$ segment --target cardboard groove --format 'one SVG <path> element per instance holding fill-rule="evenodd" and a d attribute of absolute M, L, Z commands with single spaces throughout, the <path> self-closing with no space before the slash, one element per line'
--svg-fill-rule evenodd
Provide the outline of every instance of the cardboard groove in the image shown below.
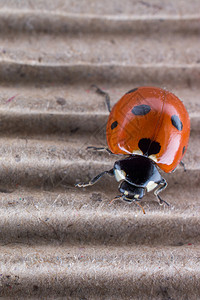
<path fill-rule="evenodd" d="M 24 33 L 41 32 L 51 34 L 62 34 L 66 33 L 71 34 L 80 33 L 109 33 L 116 34 L 133 33 L 142 34 L 156 31 L 160 34 L 165 33 L 167 28 L 167 32 L 178 33 L 184 32 L 199 33 L 199 14 L 186 14 L 182 16 L 177 14 L 173 15 L 167 14 L 150 15 L 146 14 L 141 16 L 128 14 L 120 15 L 107 14 L 99 15 L 95 13 L 93 14 L 84 14 L 56 12 L 33 10 L 6 10 L 0 14 L 0 28 L 4 26 L 5 22 L 10 25 L 6 28 L 4 28 L 4 34 L 8 32 L 26 32 Z"/>
<path fill-rule="evenodd" d="M 191 84 L 194 87 L 199 86 L 200 67 L 198 63 L 192 66 L 188 65 L 172 65 L 166 66 L 162 64 L 157 67 L 156 64 L 152 65 L 148 65 L 143 67 L 138 65 L 134 66 L 127 65 L 127 66 L 111 64 L 101 65 L 91 64 L 89 63 L 77 65 L 65 65 L 67 66 L 60 65 L 56 66 L 52 65 L 42 66 L 34 63 L 32 64 L 12 62 L 1 62 L 0 65 L 1 69 L 0 78 L 0 82 L 5 83 L 3 82 L 18 83 L 23 82 L 32 85 L 44 83 L 62 83 L 66 84 L 83 83 L 88 83 L 88 86 L 95 82 L 110 83 L 110 84 L 119 82 L 124 83 L 130 83 L 134 84 L 135 81 L 145 82 L 149 84 L 157 85 L 170 84 L 176 81 L 176 85 L 181 85 L 184 87 L 190 87 Z"/>
<path fill-rule="evenodd" d="M 70 209 L 64 209 L 60 207 L 50 209 L 35 208 L 34 206 L 27 209 L 22 209 L 19 211 L 14 208 L 8 208 L 9 216 L 5 218 L 0 210 L 1 218 L 0 226 L 1 230 L 0 236 L 2 245 L 17 244 L 31 246 L 44 245 L 71 246 L 85 246 L 89 245 L 102 246 L 114 246 L 118 247 L 127 246 L 160 246 L 174 246 L 192 244 L 196 245 L 200 243 L 199 232 L 200 226 L 198 216 L 189 215 L 177 212 L 170 216 L 170 210 L 166 213 L 161 212 L 153 213 L 150 212 L 144 217 L 141 211 L 136 207 L 132 206 L 132 212 L 116 213 L 99 210 L 96 212 L 92 209 L 79 209 L 78 213 Z"/>

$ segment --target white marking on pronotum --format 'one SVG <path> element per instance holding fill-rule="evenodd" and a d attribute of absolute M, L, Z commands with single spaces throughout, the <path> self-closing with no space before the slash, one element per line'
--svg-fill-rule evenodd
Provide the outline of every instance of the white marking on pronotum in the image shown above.
<path fill-rule="evenodd" d="M 149 158 L 153 160 L 153 161 L 157 163 L 158 160 L 157 159 L 156 155 L 150 155 Z"/>
<path fill-rule="evenodd" d="M 114 171 L 115 177 L 118 182 L 125 179 L 126 175 L 126 173 L 122 170 L 115 169 Z"/>
<path fill-rule="evenodd" d="M 131 153 L 133 154 L 138 155 L 143 155 L 143 152 L 140 150 L 135 150 Z"/>
<path fill-rule="evenodd" d="M 149 192 L 153 190 L 154 188 L 155 190 L 155 188 L 158 184 L 153 181 L 149 181 L 146 187 L 147 188 L 147 192 Z"/>

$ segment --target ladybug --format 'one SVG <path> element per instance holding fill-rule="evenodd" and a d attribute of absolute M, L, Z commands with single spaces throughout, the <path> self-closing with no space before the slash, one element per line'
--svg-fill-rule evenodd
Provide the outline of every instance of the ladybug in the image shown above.
<path fill-rule="evenodd" d="M 106 100 L 110 113 L 107 124 L 106 133 L 108 147 L 107 151 L 114 154 L 123 154 L 127 156 L 123 159 L 116 161 L 112 169 L 101 173 L 92 179 L 86 184 L 77 184 L 78 187 L 83 187 L 95 184 L 104 174 L 114 176 L 119 183 L 119 189 L 120 195 L 115 197 L 115 199 L 120 198 L 129 202 L 140 201 L 146 193 L 154 190 L 155 195 L 160 204 L 164 203 L 169 204 L 160 198 L 159 193 L 167 187 L 166 181 L 159 172 L 159 168 L 167 173 L 173 172 L 181 161 L 187 150 L 190 131 L 190 123 L 189 116 L 182 102 L 172 93 L 163 89 L 155 87 L 143 87 L 135 88 L 127 92 L 114 106 L 110 111 L 109 95 L 97 87 L 97 92 L 106 96 Z M 88 147 L 98 150 L 102 150 L 104 148 Z"/>

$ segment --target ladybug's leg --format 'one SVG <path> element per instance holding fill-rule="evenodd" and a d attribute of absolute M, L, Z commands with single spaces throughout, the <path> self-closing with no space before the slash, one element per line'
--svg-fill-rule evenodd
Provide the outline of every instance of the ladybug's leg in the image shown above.
<path fill-rule="evenodd" d="M 91 149 L 97 151 L 106 151 L 110 154 L 113 154 L 109 149 L 105 147 L 100 147 L 90 146 L 86 148 L 88 149 L 86 150 Z"/>
<path fill-rule="evenodd" d="M 97 86 L 96 85 L 92 85 L 92 87 L 96 88 L 96 92 L 99 94 L 104 96 L 105 98 L 106 104 L 109 112 L 111 112 L 110 102 L 110 98 L 109 94 L 101 89 Z"/>
<path fill-rule="evenodd" d="M 154 193 L 158 200 L 160 205 L 162 205 L 164 203 L 168 205 L 169 207 L 169 203 L 168 203 L 159 196 L 159 193 L 163 191 L 167 186 L 168 185 L 165 179 L 163 178 L 161 182 L 160 183 L 161 186 L 158 187 L 154 192 Z"/>
<path fill-rule="evenodd" d="M 81 187 L 85 187 L 93 185 L 104 175 L 107 174 L 111 176 L 114 176 L 114 172 L 112 168 L 111 170 L 107 171 L 105 171 L 99 174 L 93 178 L 87 183 L 79 183 L 74 186 Z"/>
<path fill-rule="evenodd" d="M 180 165 L 184 168 L 184 172 L 186 172 L 186 168 L 184 162 L 182 161 L 180 161 Z"/>

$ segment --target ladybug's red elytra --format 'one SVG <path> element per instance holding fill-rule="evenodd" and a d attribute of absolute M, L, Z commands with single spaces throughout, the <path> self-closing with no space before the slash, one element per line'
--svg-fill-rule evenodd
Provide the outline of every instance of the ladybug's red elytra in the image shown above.
<path fill-rule="evenodd" d="M 123 154 L 129 156 L 115 162 L 114 166 L 111 170 L 103 172 L 92 179 L 86 184 L 76 184 L 80 187 L 92 185 L 98 181 L 105 173 L 115 177 L 119 183 L 119 189 L 120 195 L 116 197 L 129 202 L 141 200 L 146 193 L 153 190 L 160 204 L 166 202 L 160 198 L 159 193 L 166 188 L 167 184 L 166 180 L 159 174 L 158 167 L 167 173 L 172 172 L 181 161 L 187 149 L 190 131 L 190 123 L 189 116 L 182 102 L 173 94 L 163 89 L 155 87 L 139 87 L 129 91 L 115 104 L 110 113 L 107 124 L 106 133 L 108 147 L 108 151 L 114 154 Z M 109 111 L 110 109 L 109 98 L 107 93 L 104 92 L 97 87 L 97 92 L 105 95 Z M 103 150 L 100 148 L 90 147 L 97 150 Z"/>

